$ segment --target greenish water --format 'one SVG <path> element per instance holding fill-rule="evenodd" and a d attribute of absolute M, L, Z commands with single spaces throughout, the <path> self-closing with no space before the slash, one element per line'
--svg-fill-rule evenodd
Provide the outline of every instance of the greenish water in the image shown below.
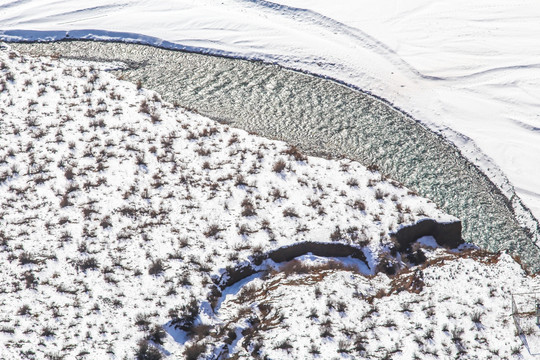
<path fill-rule="evenodd" d="M 540 251 L 526 232 L 521 228 L 505 198 L 489 179 L 459 153 L 456 148 L 406 115 L 375 98 L 332 81 L 262 63 L 167 50 L 143 45 L 97 42 L 78 42 L 74 41 L 43 44 L 11 44 L 16 50 L 27 53 L 56 55 L 67 54 L 71 57 L 103 61 L 124 61 L 130 68 L 116 72 L 126 80 L 141 81 L 145 87 L 157 91 L 167 100 L 240 128 L 255 132 L 263 136 L 283 140 L 295 144 L 308 153 L 335 157 L 342 156 L 357 160 L 366 165 L 376 165 L 385 174 L 435 202 L 440 208 L 462 220 L 464 239 L 490 251 L 507 250 L 518 255 L 534 269 L 539 269 Z"/>

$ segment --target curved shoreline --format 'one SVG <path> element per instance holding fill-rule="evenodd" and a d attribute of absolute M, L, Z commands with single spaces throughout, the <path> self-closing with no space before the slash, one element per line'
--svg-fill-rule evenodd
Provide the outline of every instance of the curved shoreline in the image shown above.
<path fill-rule="evenodd" d="M 474 151 L 468 156 L 454 143 L 459 137 L 469 142 L 470 138 L 447 127 L 435 129 L 435 124 L 428 124 L 415 118 L 408 112 L 394 103 L 380 96 L 353 84 L 328 75 L 323 75 L 303 68 L 286 65 L 277 57 L 270 54 L 262 54 L 246 56 L 232 51 L 219 50 L 214 48 L 184 45 L 156 37 L 137 33 L 112 31 L 96 29 L 64 30 L 49 31 L 16 29 L 0 31 L 0 42 L 16 43 L 47 43 L 80 41 L 117 43 L 122 44 L 132 44 L 192 54 L 199 54 L 212 57 L 242 60 L 269 65 L 276 65 L 284 69 L 295 71 L 322 79 L 329 80 L 369 96 L 385 104 L 408 117 L 437 136 L 454 146 L 458 152 L 478 169 L 494 187 L 498 191 L 505 197 L 507 205 L 520 225 L 526 232 L 536 246 L 540 246 L 540 222 L 518 196 L 504 173 L 474 143 L 470 144 Z M 491 176 L 486 173 L 492 172 Z M 493 179 L 498 177 L 499 181 Z M 482 162 L 486 162 L 485 166 Z"/>
<path fill-rule="evenodd" d="M 241 60 L 237 57 L 231 58 L 225 58 L 221 56 L 213 54 L 209 55 L 203 55 L 191 52 L 186 49 L 177 49 L 173 52 L 196 56 L 203 56 L 215 58 L 215 62 L 219 62 L 223 59 L 236 62 L 241 61 L 246 61 L 250 63 L 263 68 L 267 68 L 270 66 L 274 72 L 284 72 L 288 71 L 301 73 L 305 76 L 313 78 L 318 80 L 308 80 L 307 82 L 327 81 L 335 83 L 335 86 L 340 86 L 344 88 L 343 92 L 352 91 L 356 92 L 358 96 L 363 96 L 371 99 L 372 102 L 370 106 L 374 105 L 373 100 L 380 104 L 375 106 L 383 110 L 380 111 L 390 111 L 390 116 L 403 117 L 405 121 L 409 121 L 413 122 L 421 129 L 420 132 L 425 132 L 431 134 L 425 136 L 435 136 L 440 143 L 444 143 L 444 146 L 449 146 L 450 152 L 457 154 L 455 159 L 460 158 L 471 165 L 475 169 L 469 169 L 469 174 L 475 173 L 474 177 L 479 177 L 478 180 L 486 184 L 486 188 L 481 192 L 486 192 L 489 194 L 488 198 L 493 198 L 493 202 L 497 197 L 504 205 L 502 206 L 510 212 L 512 221 L 525 233 L 521 236 L 516 236 L 521 239 L 517 244 L 506 244 L 509 246 L 504 246 L 503 240 L 499 242 L 500 247 L 496 246 L 490 246 L 489 249 L 494 251 L 506 248 L 514 252 L 518 246 L 524 246 L 530 250 L 526 251 L 520 251 L 526 262 L 534 266 L 534 259 L 538 257 L 531 253 L 535 252 L 538 253 L 538 248 L 534 245 L 535 229 L 531 228 L 525 228 L 522 223 L 528 219 L 523 220 L 517 215 L 515 205 L 512 203 L 518 198 L 513 193 L 511 198 L 499 187 L 483 172 L 476 166 L 468 161 L 467 159 L 453 143 L 449 141 L 441 134 L 433 131 L 418 121 L 394 106 L 384 99 L 381 98 L 357 88 L 327 77 L 323 77 L 303 71 L 300 72 L 296 69 L 286 69 L 280 66 L 278 70 L 274 69 L 275 63 L 273 66 L 259 60 L 247 59 L 249 60 Z M 367 161 L 356 154 L 345 151 L 340 152 L 341 148 L 336 152 L 336 148 L 335 144 L 329 144 L 318 145 L 318 151 L 308 144 L 300 142 L 300 147 L 309 152 L 321 155 L 320 150 L 324 151 L 326 155 L 332 156 L 330 157 L 343 155 L 347 157 L 359 160 L 365 164 L 365 165 L 374 164 L 374 162 Z M 415 188 L 424 196 L 436 200 L 417 187 L 414 183 L 408 182 L 403 180 L 402 176 L 395 176 L 394 171 L 387 171 L 390 170 L 381 166 L 375 162 L 375 164 L 381 168 L 384 173 L 390 173 L 391 177 L 395 178 L 399 181 L 404 183 L 409 187 Z M 275 137 L 285 141 L 300 141 L 300 138 L 292 136 L 292 139 L 288 139 L 280 133 L 276 133 L 276 128 L 271 131 L 260 131 L 260 129 L 255 129 L 256 132 L 260 132 L 262 136 L 271 137 Z M 143 44 L 145 45 L 131 45 L 134 46 L 141 46 L 159 50 L 155 51 L 169 51 L 155 45 Z M 487 247 L 485 242 L 480 244 L 468 236 L 466 240 L 474 242 L 483 247 Z M 204 110 L 200 111 L 203 115 L 215 118 L 217 117 L 210 113 Z M 522 237 L 529 238 L 530 246 L 524 245 Z M 517 206 L 522 205 L 525 210 L 521 209 L 520 212 L 528 213 L 519 199 Z M 122 46 L 126 43 L 120 42 L 113 42 L 118 46 Z M 467 222 L 469 221 L 466 217 L 464 221 L 466 225 L 465 233 L 467 233 Z M 65 44 L 74 43 L 73 39 L 63 43 Z M 233 126 L 242 127 L 239 123 L 233 123 Z M 464 217 L 454 212 L 453 215 L 463 218 Z M 86 40 L 94 44 L 99 44 L 94 41 Z M 447 206 L 441 206 L 447 211 L 448 211 Z M 163 91 L 158 91 L 166 97 Z M 292 73 L 291 77 L 298 76 L 293 74 Z M 247 130 L 255 130 L 248 127 Z M 538 230 L 538 224 L 536 224 L 536 230 Z M 99 52 L 100 57 L 104 55 Z M 510 236 L 507 238 L 514 238 L 514 236 Z M 59 44 L 57 41 L 52 44 Z M 470 166 L 465 164 L 465 168 Z M 348 142 L 345 138 L 344 143 Z M 192 108 L 191 106 L 187 106 L 188 108 Z M 331 146 L 334 145 L 334 150 Z M 527 259 L 528 256 L 532 259 Z M 16 47 L 21 48 L 21 46 L 17 46 Z M 113 59 L 118 61 L 120 59 Z M 198 110 L 195 106 L 195 110 Z M 335 126 L 336 124 L 330 125 Z M 153 86 L 148 87 L 153 88 Z"/>

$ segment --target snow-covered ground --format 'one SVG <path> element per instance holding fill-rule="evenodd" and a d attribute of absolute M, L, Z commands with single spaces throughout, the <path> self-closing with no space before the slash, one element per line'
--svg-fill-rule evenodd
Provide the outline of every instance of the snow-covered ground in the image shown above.
<path fill-rule="evenodd" d="M 149 324 L 162 325 L 172 318 L 169 312 L 192 296 L 203 300 L 209 290 L 210 276 L 259 252 L 302 241 L 345 242 L 362 247 L 372 269 L 391 244 L 391 234 L 403 226 L 428 217 L 446 222 L 456 220 L 437 209 L 436 205 L 350 160 L 331 161 L 302 155 L 286 144 L 250 135 L 162 102 L 159 96 L 93 68 L 25 58 L 7 49 L 0 50 L 0 111 L 2 122 L 0 141 L 1 299 L 0 355 L 13 358 L 90 352 L 92 359 L 132 353 L 137 341 L 149 332 Z M 182 353 L 180 345 L 171 340 L 165 351 Z"/>
<path fill-rule="evenodd" d="M 366 238 L 366 252 L 374 262 L 389 246 L 389 232 L 425 217 L 450 220 L 429 202 L 353 162 L 298 158 L 285 144 L 256 137 L 162 103 L 159 96 L 79 63 L 74 67 L 45 60 L 24 59 L 3 49 L 0 53 L 0 263 L 3 269 L 0 278 L 0 354 L 2 358 L 132 358 L 140 339 L 146 339 L 163 354 L 175 358 L 230 340 L 229 352 L 250 357 L 266 354 L 273 358 L 455 358 L 533 358 L 514 334 L 509 293 L 538 289 L 538 279 L 527 276 L 508 255 L 496 256 L 473 251 L 456 255 L 441 249 L 427 251 L 428 263 L 391 279 L 382 273 L 370 278 L 350 268 L 328 271 L 323 260 L 306 274 L 285 271 L 255 279 L 224 299 L 215 318 L 203 318 L 196 335 L 187 342 L 184 333 L 162 328 L 192 297 L 201 302 L 207 294 L 211 276 L 255 253 L 303 240 L 354 242 Z M 268 60 L 336 78 L 387 99 L 454 141 L 466 154 L 497 181 L 504 181 L 499 166 L 531 209 L 540 217 L 540 152 L 538 35 L 540 8 L 535 2 L 402 2 L 310 1 L 281 1 L 282 5 L 263 1 L 44 1 L 0 1 L 0 30 L 4 39 L 64 38 L 68 29 L 70 37 L 121 38 L 215 53 Z M 525 326 L 530 353 L 540 353 L 538 329 L 531 324 Z M 227 337 L 211 338 L 221 330 Z"/>
<path fill-rule="evenodd" d="M 440 249 L 430 254 L 428 264 L 393 279 L 381 274 L 369 279 L 351 269 L 330 272 L 320 265 L 303 274 L 283 272 L 272 274 L 266 280 L 254 279 L 234 296 L 229 296 L 218 312 L 221 333 L 233 330 L 239 335 L 230 346 L 230 353 L 252 358 L 257 354 L 274 359 L 437 359 L 490 359 L 533 358 L 521 344 L 519 337 L 515 336 L 509 294 L 519 289 L 531 290 L 530 286 L 539 282 L 524 278 L 518 265 L 507 255 L 462 257 L 446 253 Z M 540 353 L 538 341 L 540 332 L 531 322 L 524 326 L 530 334 L 527 338 L 531 354 Z M 211 344 L 223 344 L 223 338 L 220 343 L 210 335 L 207 341 Z M 534 298 L 529 298 L 529 311 L 534 305 Z"/>
<path fill-rule="evenodd" d="M 56 39 L 68 36 L 72 38 L 89 38 L 128 39 L 165 46 L 265 60 L 335 78 L 368 91 L 393 103 L 432 128 L 441 132 L 462 149 L 463 153 L 479 166 L 498 184 L 503 184 L 506 176 L 527 206 L 540 218 L 540 102 L 538 96 L 540 89 L 540 48 L 538 44 L 540 29 L 540 6 L 535 2 L 524 0 L 517 1 L 487 0 L 474 1 L 388 0 L 375 2 L 346 0 L 331 1 L 285 0 L 271 2 L 262 0 L 241 1 L 237 0 L 168 0 L 159 2 L 140 0 L 101 0 L 95 1 L 45 0 L 41 1 L 0 1 L 0 30 L 4 30 L 3 39 Z"/>
<path fill-rule="evenodd" d="M 124 358 L 159 359 L 156 355 L 192 359 L 199 352 L 223 349 L 248 358 L 266 354 L 273 358 L 413 358 L 445 357 L 480 358 L 518 357 L 532 358 L 514 333 L 509 292 L 528 292 L 538 287 L 538 279 L 528 276 L 510 256 L 485 254 L 476 249 L 457 252 L 430 248 L 434 239 L 424 238 L 414 246 L 423 247 L 429 261 L 391 278 L 381 273 L 371 276 L 350 266 L 325 265 L 328 260 L 307 256 L 300 267 L 290 263 L 265 278 L 257 277 L 224 297 L 216 314 L 203 313 L 196 323 L 191 338 L 165 325 L 193 300 L 205 304 L 212 277 L 258 253 L 306 240 L 349 243 L 362 246 L 372 272 L 378 259 L 391 257 L 389 234 L 400 227 L 428 217 L 443 221 L 454 220 L 427 200 L 349 160 L 328 160 L 303 156 L 284 143 L 257 137 L 187 112 L 161 100 L 159 96 L 85 64 L 23 57 L 5 48 L 0 51 L 0 267 L 0 356 L 5 359 Z M 538 329 L 527 324 L 528 343 L 532 352 Z M 227 342 L 232 346 L 214 348 Z"/>

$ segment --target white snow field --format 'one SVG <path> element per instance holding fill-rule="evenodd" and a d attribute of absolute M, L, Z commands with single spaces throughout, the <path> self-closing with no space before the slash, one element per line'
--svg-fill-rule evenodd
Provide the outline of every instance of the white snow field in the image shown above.
<path fill-rule="evenodd" d="M 304 157 L 284 143 L 257 137 L 174 107 L 152 93 L 86 64 L 24 57 L 5 48 L 0 50 L 0 220 L 0 357 L 4 359 L 122 359 L 197 358 L 196 354 L 224 353 L 246 357 L 346 359 L 458 357 L 463 358 L 533 358 L 514 333 L 509 294 L 538 289 L 538 278 L 527 275 L 510 256 L 487 254 L 473 248 L 459 251 L 437 248 L 433 238 L 421 238 L 413 247 L 423 249 L 428 261 L 414 268 L 407 258 L 392 254 L 390 232 L 428 217 L 443 222 L 456 220 L 438 210 L 434 204 L 355 162 Z M 212 283 L 211 276 L 221 274 L 225 268 L 247 261 L 251 255 L 308 240 L 361 245 L 369 266 L 355 267 L 352 258 L 333 264 L 309 255 L 266 277 L 256 276 L 226 291 L 215 314 L 210 311 L 206 299 Z M 189 311 L 192 298 L 201 310 L 189 339 L 186 332 L 167 327 L 170 320 Z M 376 270 L 377 262 L 394 257 L 400 273 L 392 278 Z M 538 334 L 534 325 L 524 326 L 530 351 Z"/>
<path fill-rule="evenodd" d="M 459 147 L 463 153 L 504 189 L 507 177 L 517 193 L 538 219 L 540 215 L 540 76 L 540 6 L 536 1 L 524 0 L 513 1 L 493 0 L 466 1 L 398 0 L 365 1 L 349 0 L 324 1 L 316 0 L 285 0 L 272 2 L 260 0 L 167 0 L 161 1 L 131 0 L 65 0 L 11 1 L 1 0 L 0 5 L 0 38 L 6 40 L 24 40 L 74 38 L 122 39 L 169 47 L 264 60 L 334 78 L 365 90 L 389 101 L 431 128 L 442 133 Z"/>

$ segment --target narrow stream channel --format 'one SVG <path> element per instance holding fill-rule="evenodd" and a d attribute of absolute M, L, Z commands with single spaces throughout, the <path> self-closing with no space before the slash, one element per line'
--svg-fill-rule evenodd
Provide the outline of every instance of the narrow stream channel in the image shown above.
<path fill-rule="evenodd" d="M 507 199 L 489 179 L 459 153 L 453 145 L 387 104 L 371 96 L 329 80 L 263 63 L 168 50 L 149 46 L 106 42 L 70 41 L 52 43 L 10 44 L 14 49 L 23 53 L 60 56 L 66 54 L 74 58 L 103 61 L 122 61 L 128 65 L 127 69 L 114 71 L 125 79 L 135 82 L 140 80 L 146 88 L 155 90 L 167 100 L 205 115 L 261 135 L 295 144 L 309 154 L 346 157 L 357 160 L 366 165 L 375 165 L 385 174 L 435 202 L 441 208 L 462 220 L 464 239 L 488 250 L 495 251 L 506 249 L 519 256 L 533 269 L 540 269 L 540 252 L 531 235 L 520 226 Z"/>

